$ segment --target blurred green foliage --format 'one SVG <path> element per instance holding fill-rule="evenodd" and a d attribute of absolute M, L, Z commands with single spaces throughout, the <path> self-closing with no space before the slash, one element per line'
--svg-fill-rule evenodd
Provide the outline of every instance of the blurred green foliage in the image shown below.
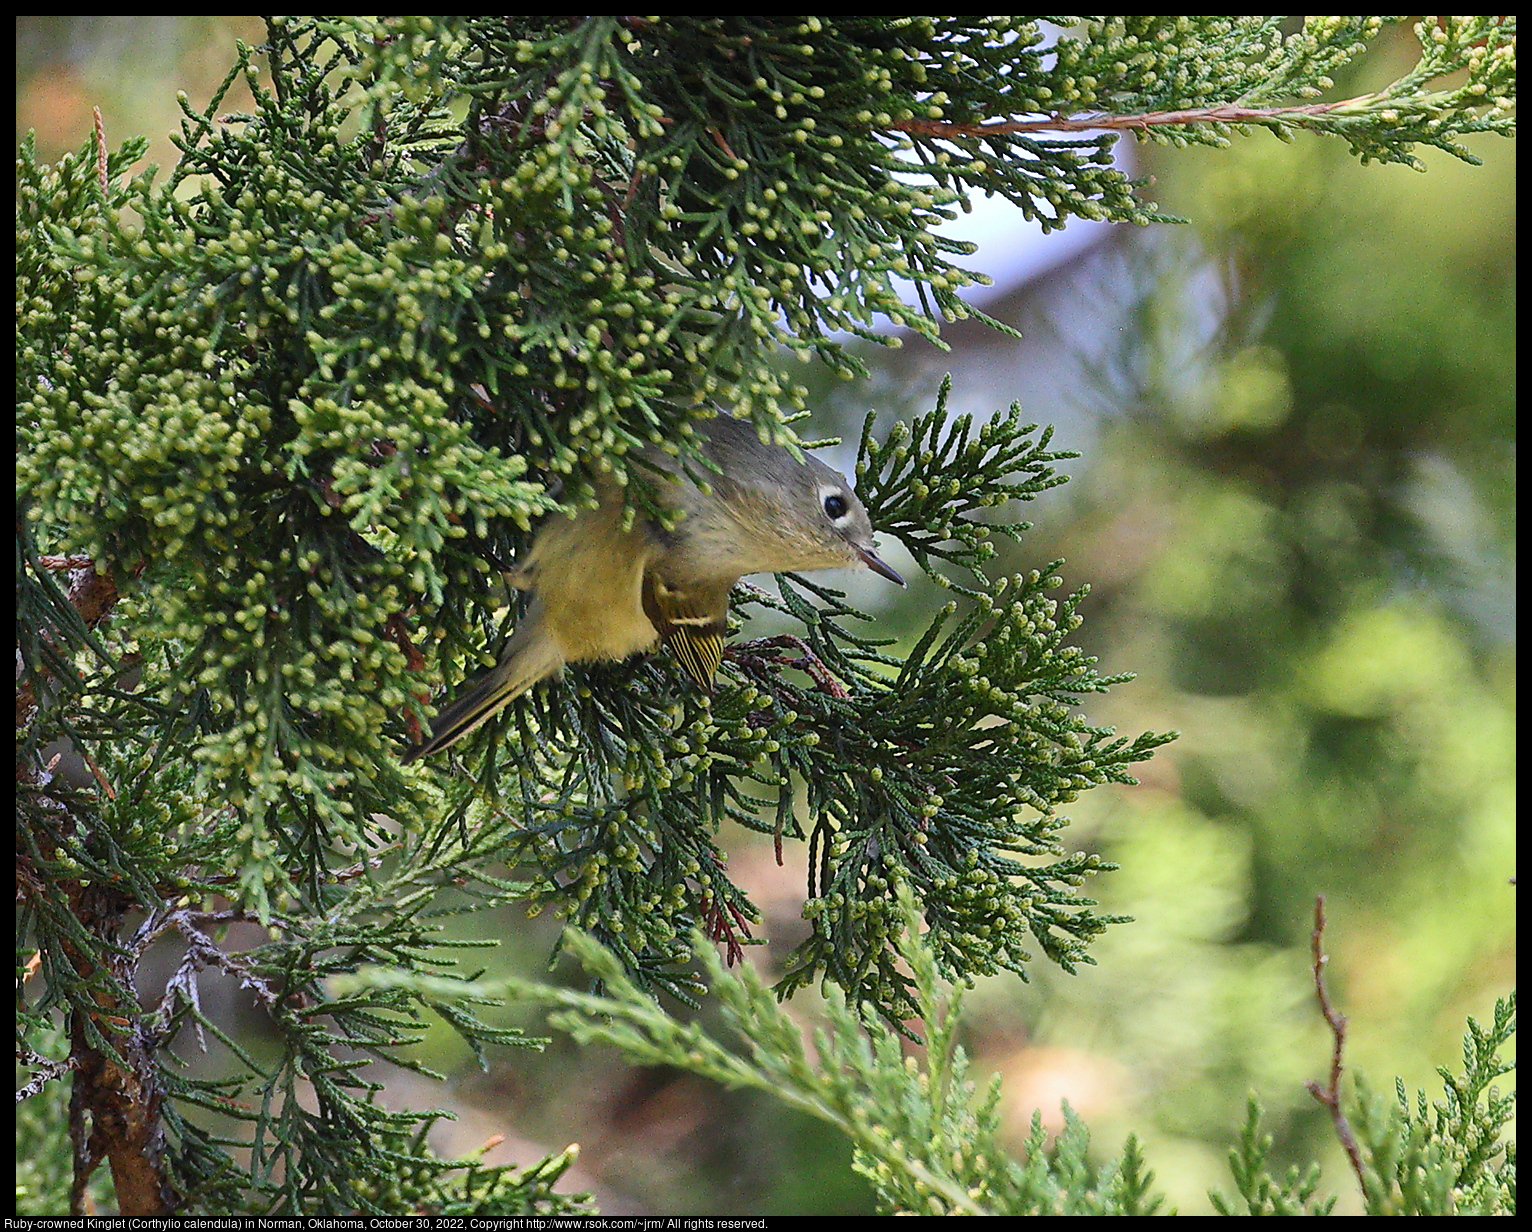
<path fill-rule="evenodd" d="M 1421 1082 L 1451 1054 L 1465 1014 L 1483 1014 L 1514 977 L 1514 929 L 1514 148 L 1500 141 L 1473 141 L 1481 168 L 1427 156 L 1428 173 L 1356 165 L 1319 141 L 1301 137 L 1289 145 L 1250 137 L 1219 153 L 1151 151 L 1145 158 L 1164 206 L 1193 220 L 1189 231 L 1155 238 L 1140 256 L 1134 331 L 1121 340 L 1109 378 L 1084 396 L 1099 411 L 1099 436 L 1069 490 L 1075 501 L 1067 524 L 1043 523 L 1064 555 L 1097 577 L 1085 644 L 1107 666 L 1131 661 L 1139 680 L 1103 713 L 1183 731 L 1152 777 L 1096 820 L 1103 853 L 1124 868 L 1103 890 L 1103 904 L 1138 920 L 1099 948 L 1100 981 L 1045 980 L 1047 1008 L 1034 1018 L 1037 1043 L 1090 1040 L 1079 1068 L 1087 1076 L 1101 1054 L 1124 1060 L 1136 1083 L 1086 1112 L 1094 1129 L 1132 1125 L 1176 1199 L 1200 1190 L 1219 1162 L 1207 1130 L 1230 1121 L 1245 1088 L 1260 1092 L 1280 1157 L 1302 1158 L 1329 1130 L 1299 1081 L 1322 1074 L 1326 1043 L 1306 984 L 1309 910 L 1317 892 L 1330 902 L 1331 989 L 1352 1022 L 1351 1057 L 1364 1068 Z M 1185 1176 L 1169 1175 L 1158 1147 L 1182 1147 Z M 1327 1176 L 1345 1165 L 1331 1143 Z"/>

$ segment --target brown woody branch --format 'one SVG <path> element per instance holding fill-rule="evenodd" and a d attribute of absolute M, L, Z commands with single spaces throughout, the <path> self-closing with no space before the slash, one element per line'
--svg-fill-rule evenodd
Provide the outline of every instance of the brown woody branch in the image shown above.
<path fill-rule="evenodd" d="M 30 862 L 18 855 L 18 896 L 58 893 L 81 931 L 93 938 L 89 948 L 67 935 L 58 944 L 80 983 L 68 1013 L 70 1056 L 52 1071 L 38 1076 L 44 1081 L 72 1071 L 68 1123 L 75 1167 L 69 1204 L 73 1215 L 87 1214 L 89 1179 L 104 1161 L 110 1169 L 121 1216 L 162 1216 L 174 1210 L 180 1200 L 167 1174 L 162 1106 L 164 1094 L 155 1060 L 156 1041 L 148 1030 L 133 992 L 132 959 L 114 944 L 125 914 L 135 905 L 127 894 L 111 885 L 76 878 L 45 888 L 29 873 Z M 118 595 L 112 576 L 98 573 L 88 556 L 34 556 L 33 567 L 69 575 L 66 598 L 88 628 L 97 628 L 115 606 Z M 17 687 L 17 725 L 31 721 L 37 702 L 31 679 Z M 42 773 L 35 767 L 18 765 L 18 780 L 31 786 Z M 85 758 L 108 796 L 113 789 L 89 757 Z M 44 855 L 53 855 L 53 840 L 39 834 Z M 104 149 L 98 129 L 99 173 L 104 174 Z"/>
<path fill-rule="evenodd" d="M 93 958 L 70 941 L 63 942 L 63 950 L 82 981 L 95 981 L 94 1010 L 77 1003 L 69 1012 L 70 1061 L 75 1071 L 70 1097 L 69 1130 L 74 1156 L 71 1214 L 86 1214 L 86 1187 L 91 1176 L 104 1160 L 110 1167 L 120 1215 L 151 1216 L 170 1214 L 180 1202 L 165 1170 L 165 1131 L 160 1111 L 164 1096 L 154 1059 L 155 1045 L 130 994 L 132 974 L 127 962 L 109 958 L 111 971 L 100 971 Z M 82 927 L 99 937 L 98 953 L 113 954 L 111 941 L 130 903 L 126 896 L 108 886 L 72 883 L 66 889 L 70 910 Z M 103 1048 L 98 1041 L 104 1037 L 111 1045 Z"/>

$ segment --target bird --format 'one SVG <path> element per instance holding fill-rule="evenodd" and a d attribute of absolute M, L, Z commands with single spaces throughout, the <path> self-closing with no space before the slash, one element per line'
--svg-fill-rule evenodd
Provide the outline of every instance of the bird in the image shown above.
<path fill-rule="evenodd" d="M 845 477 L 818 459 L 763 440 L 753 423 L 720 413 L 695 423 L 707 472 L 700 485 L 675 458 L 654 447 L 639 455 L 658 472 L 653 488 L 656 505 L 681 515 L 669 529 L 653 518 L 636 518 L 627 526 L 621 488 L 610 479 L 598 484 L 598 505 L 570 516 L 553 515 L 539 527 L 527 556 L 508 574 L 512 586 L 532 593 L 525 614 L 502 651 L 495 667 L 435 717 L 430 736 L 404 753 L 405 765 L 454 745 L 521 694 L 570 663 L 621 659 L 665 645 L 702 690 L 710 693 L 722 655 L 730 591 L 744 574 L 862 566 L 903 587 L 903 578 L 878 556 L 868 512 Z"/>

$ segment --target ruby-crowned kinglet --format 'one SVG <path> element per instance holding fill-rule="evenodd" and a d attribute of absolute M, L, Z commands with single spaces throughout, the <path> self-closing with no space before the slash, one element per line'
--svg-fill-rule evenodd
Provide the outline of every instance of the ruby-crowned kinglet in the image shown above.
<path fill-rule="evenodd" d="M 615 483 L 602 493 L 599 506 L 571 518 L 555 515 L 540 527 L 526 559 L 510 576 L 513 586 L 534 591 L 531 603 L 492 671 L 436 717 L 430 738 L 403 755 L 406 763 L 446 748 L 478 727 L 516 697 L 571 662 L 622 659 L 663 642 L 702 688 L 710 691 L 722 654 L 730 590 L 743 574 L 864 566 L 901 585 L 901 577 L 877 556 L 868 513 L 843 476 L 812 456 L 799 461 L 785 447 L 764 443 L 751 423 L 720 416 L 698 423 L 703 455 L 718 472 L 704 474 L 708 492 L 686 477 L 677 460 L 656 450 L 642 456 L 667 475 L 654 485 L 657 504 L 685 513 L 670 531 L 643 519 L 624 531 L 622 495 Z"/>

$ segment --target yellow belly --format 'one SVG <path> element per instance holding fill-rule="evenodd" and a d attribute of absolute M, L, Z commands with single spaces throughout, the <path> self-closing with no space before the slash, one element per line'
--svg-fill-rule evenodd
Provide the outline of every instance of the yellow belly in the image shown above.
<path fill-rule="evenodd" d="M 555 516 L 541 529 L 532 554 L 536 572 L 530 582 L 543 606 L 543 621 L 569 662 L 623 658 L 655 647 L 659 636 L 642 607 L 642 581 L 655 547 L 641 526 L 625 532 L 621 527 L 621 508 L 604 506 L 571 519 Z"/>

